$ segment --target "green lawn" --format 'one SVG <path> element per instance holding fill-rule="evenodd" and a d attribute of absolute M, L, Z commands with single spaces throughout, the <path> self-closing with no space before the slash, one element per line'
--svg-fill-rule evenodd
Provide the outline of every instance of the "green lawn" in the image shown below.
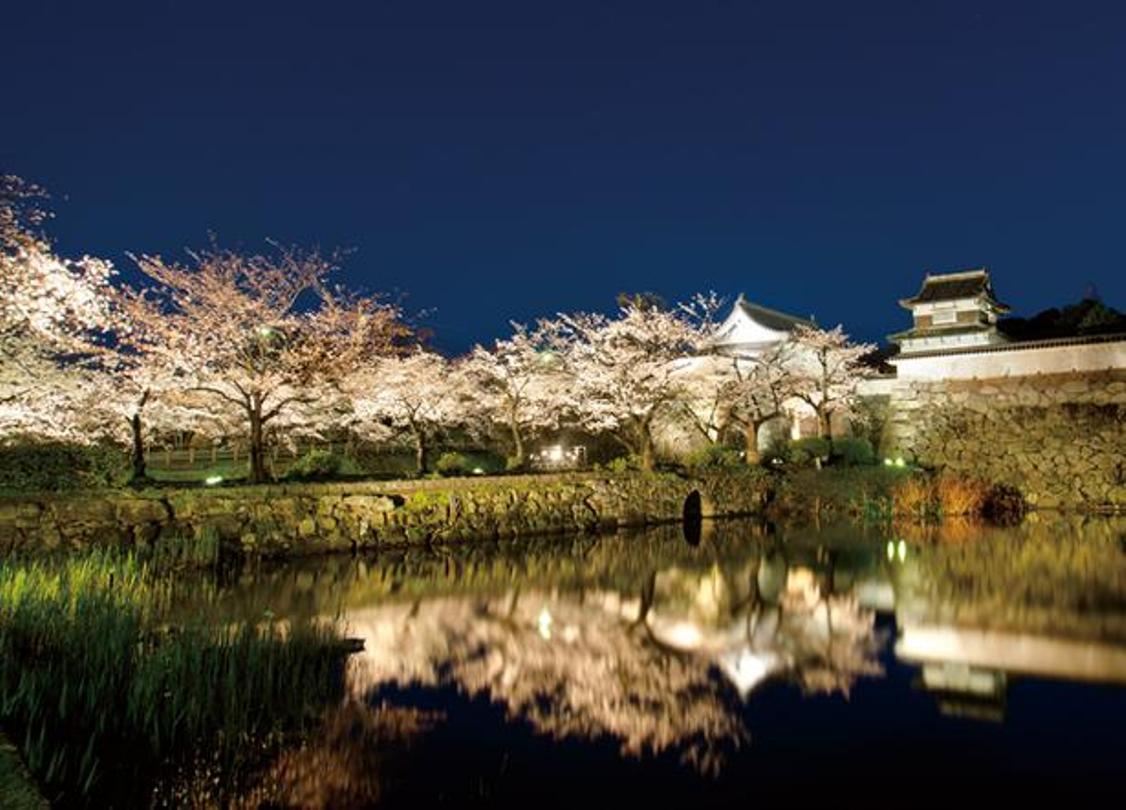
<path fill-rule="evenodd" d="M 170 469 L 152 465 L 147 468 L 147 475 L 152 479 L 159 482 L 179 483 L 196 482 L 204 482 L 208 477 L 220 476 L 226 481 L 232 481 L 245 478 L 248 474 L 248 465 L 245 460 L 237 462 L 219 462 L 208 467 L 187 469 Z"/>

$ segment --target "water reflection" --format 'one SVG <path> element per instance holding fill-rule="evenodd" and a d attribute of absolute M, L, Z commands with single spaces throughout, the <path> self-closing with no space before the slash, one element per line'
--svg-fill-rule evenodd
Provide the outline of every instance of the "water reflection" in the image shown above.
<path fill-rule="evenodd" d="M 348 691 L 359 702 L 377 702 L 390 688 L 449 689 L 502 706 L 508 717 L 553 740 L 613 740 L 622 756 L 674 755 L 699 770 L 715 774 L 739 751 L 753 751 L 759 695 L 770 685 L 795 690 L 810 702 L 827 695 L 847 699 L 862 682 L 890 691 L 899 687 L 881 679 L 889 666 L 911 668 L 911 688 L 932 694 L 937 711 L 967 719 L 1003 721 L 1012 684 L 1027 676 L 1108 684 L 1126 684 L 1126 519 L 1040 520 L 1007 530 L 962 524 L 940 528 L 774 527 L 739 521 L 704 524 L 696 546 L 686 543 L 679 527 L 605 536 L 403 551 L 362 559 L 331 558 L 283 568 L 247 571 L 212 596 L 229 610 L 339 614 L 365 647 L 349 664 Z M 889 691 L 892 706 L 911 698 Z"/>

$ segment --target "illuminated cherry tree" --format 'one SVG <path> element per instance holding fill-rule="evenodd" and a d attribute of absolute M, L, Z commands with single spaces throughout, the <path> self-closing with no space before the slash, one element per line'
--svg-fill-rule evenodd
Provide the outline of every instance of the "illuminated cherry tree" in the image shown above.
<path fill-rule="evenodd" d="M 135 257 L 138 267 L 157 286 L 142 290 L 129 290 L 123 301 L 133 329 L 128 338 L 148 356 L 157 358 L 165 371 L 184 381 L 184 389 L 208 394 L 219 407 L 232 407 L 242 414 L 248 432 L 251 481 L 266 479 L 265 446 L 268 425 L 291 409 L 335 395 L 338 382 L 355 369 L 387 355 L 406 334 L 397 307 L 374 297 L 351 296 L 324 283 L 334 263 L 321 255 L 277 246 L 271 254 L 246 255 L 217 248 L 189 254 L 190 263 L 182 264 L 147 255 Z"/>
<path fill-rule="evenodd" d="M 526 461 L 525 441 L 529 434 L 557 427 L 562 412 L 561 403 L 567 383 L 560 358 L 552 348 L 551 337 L 542 325 L 533 329 L 513 322 L 513 333 L 510 338 L 497 340 L 491 350 L 478 345 L 473 348 L 464 365 L 465 376 L 473 386 L 477 404 L 495 424 L 503 425 L 511 437 L 513 452 L 510 462 L 514 468 L 522 468 Z"/>
<path fill-rule="evenodd" d="M 785 414 L 785 404 L 794 394 L 796 383 L 792 346 L 781 344 L 754 357 L 730 357 L 715 355 L 705 357 L 692 369 L 694 398 L 685 403 L 685 409 L 697 430 L 710 441 L 715 442 L 730 430 L 737 429 L 743 434 L 746 462 L 753 464 L 759 461 L 759 435 L 763 426 Z"/>
<path fill-rule="evenodd" d="M 83 438 L 78 424 L 82 415 L 76 406 L 94 382 L 82 369 L 85 362 L 103 352 L 104 336 L 113 328 L 108 297 L 113 268 L 109 262 L 86 256 L 76 260 L 58 256 L 41 229 L 50 214 L 42 207 L 47 195 L 41 188 L 13 176 L 0 176 L 0 402 L 3 406 L 2 431 L 68 439 Z"/>
<path fill-rule="evenodd" d="M 414 448 L 417 473 L 427 471 L 430 450 L 440 433 L 454 426 L 470 426 L 472 412 L 468 409 L 469 391 L 464 374 L 450 361 L 435 352 L 418 350 L 406 356 L 387 358 L 369 368 L 362 369 L 345 380 L 343 388 L 351 402 L 353 415 L 353 429 L 364 438 L 383 441 L 407 435 Z"/>
<path fill-rule="evenodd" d="M 794 366 L 794 395 L 804 401 L 817 414 L 820 436 L 831 437 L 831 417 L 837 413 L 847 413 L 857 398 L 859 385 L 866 374 L 860 358 L 876 349 L 874 344 L 852 343 L 840 325 L 830 330 L 800 326 L 794 332 L 794 345 L 799 357 Z"/>
<path fill-rule="evenodd" d="M 692 354 L 705 342 L 711 331 L 711 317 L 720 304 L 714 295 L 702 296 L 669 310 L 626 302 L 615 319 L 599 314 L 562 315 L 550 324 L 574 382 L 571 388 L 573 409 L 580 428 L 591 433 L 607 432 L 639 459 L 643 469 L 652 470 L 655 460 L 653 427 L 656 419 L 690 397 L 692 385 L 684 372 Z"/>

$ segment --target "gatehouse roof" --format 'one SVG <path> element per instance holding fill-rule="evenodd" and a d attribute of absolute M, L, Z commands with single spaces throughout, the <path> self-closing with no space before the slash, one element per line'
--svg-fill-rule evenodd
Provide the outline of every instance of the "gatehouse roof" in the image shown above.
<path fill-rule="evenodd" d="M 900 300 L 901 307 L 912 309 L 918 304 L 965 299 L 982 298 L 993 306 L 998 312 L 1007 312 L 1010 308 L 995 298 L 988 269 L 983 267 L 958 272 L 937 274 L 927 273 L 920 290 L 914 297 Z"/>

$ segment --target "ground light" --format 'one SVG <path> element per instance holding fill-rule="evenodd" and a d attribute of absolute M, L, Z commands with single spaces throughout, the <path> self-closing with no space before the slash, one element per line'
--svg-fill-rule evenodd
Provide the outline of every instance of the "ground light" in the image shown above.
<path fill-rule="evenodd" d="M 538 632 L 545 640 L 550 640 L 551 636 L 552 617 L 547 607 L 545 605 L 538 616 L 537 620 Z"/>
<path fill-rule="evenodd" d="M 209 486 L 214 486 L 220 484 L 224 480 L 222 476 L 218 475 L 208 476 L 204 481 L 204 483 Z"/>

